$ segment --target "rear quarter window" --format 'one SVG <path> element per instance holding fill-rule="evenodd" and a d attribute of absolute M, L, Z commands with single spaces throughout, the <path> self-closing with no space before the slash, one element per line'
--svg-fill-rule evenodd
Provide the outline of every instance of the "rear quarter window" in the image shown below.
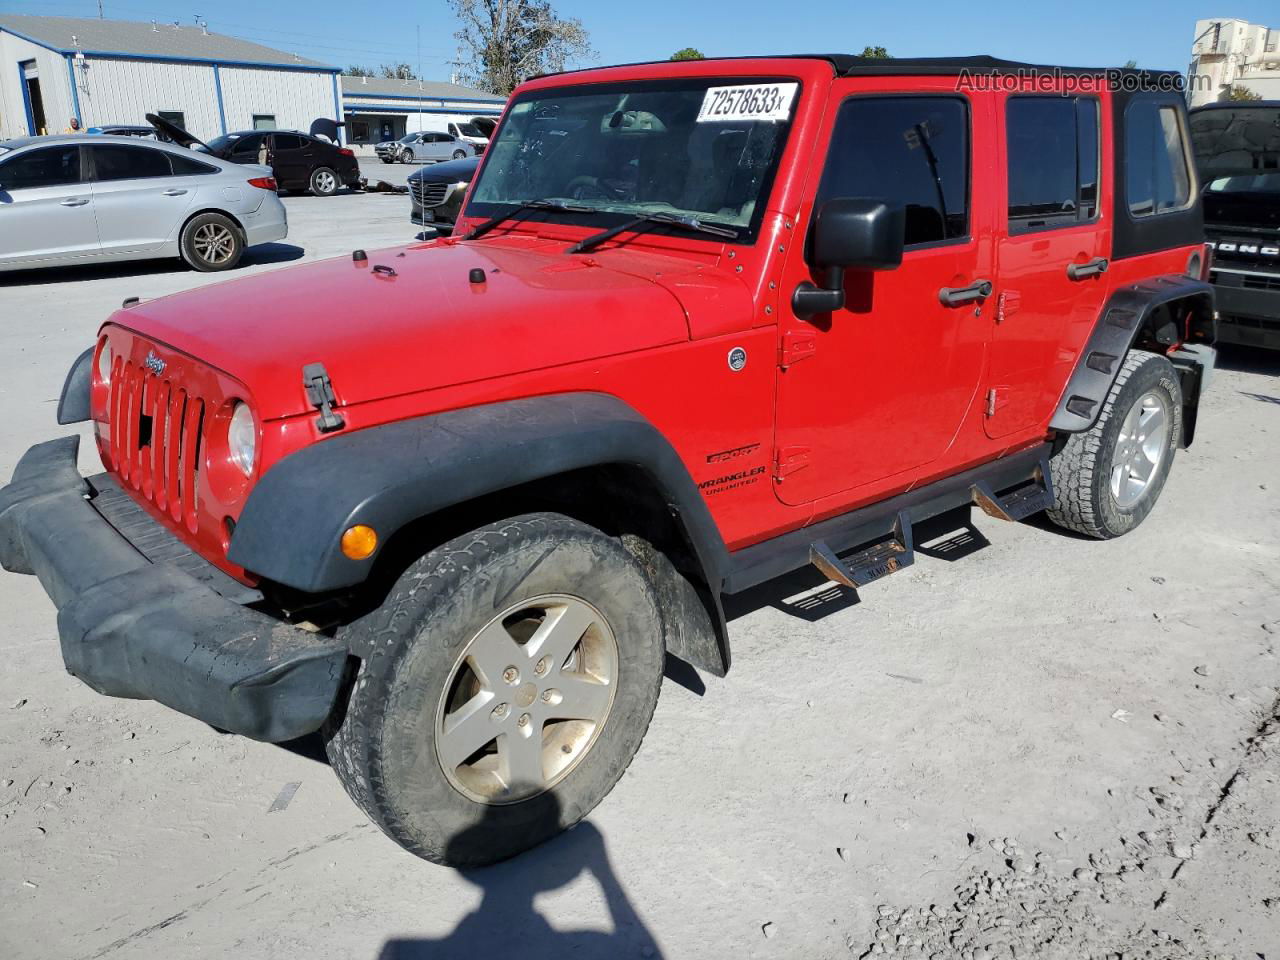
<path fill-rule="evenodd" d="M 1129 214 L 1135 218 L 1144 218 L 1185 209 L 1192 201 L 1192 178 L 1187 135 L 1180 111 L 1171 105 L 1137 99 L 1127 109 L 1125 126 L 1126 192 Z"/>

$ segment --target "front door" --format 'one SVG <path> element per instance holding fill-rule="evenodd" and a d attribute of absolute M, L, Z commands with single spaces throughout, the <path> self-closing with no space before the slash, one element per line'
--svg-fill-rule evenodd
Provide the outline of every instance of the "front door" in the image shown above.
<path fill-rule="evenodd" d="M 971 177 L 971 143 L 989 141 L 994 120 L 985 101 L 976 105 L 960 95 L 940 92 L 936 95 L 857 95 L 839 105 L 813 208 L 836 197 L 875 197 L 906 207 L 905 254 L 898 269 L 876 272 L 846 271 L 846 308 L 803 320 L 782 306 L 780 368 L 778 377 L 776 492 L 783 502 L 796 505 L 843 493 L 856 500 L 858 488 L 889 478 L 909 479 L 948 450 L 977 393 L 988 330 L 981 316 L 988 308 L 981 296 L 941 293 L 974 287 L 992 276 L 988 221 L 980 214 L 991 206 L 986 179 Z M 802 244 L 792 244 L 781 289 L 787 301 L 798 283 L 822 279 L 805 261 Z M 963 301 L 946 306 L 943 298 Z"/>
<path fill-rule="evenodd" d="M 78 258 L 98 255 L 100 247 L 91 189 L 82 172 L 81 148 L 73 143 L 25 151 L 0 162 L 0 263 L 11 264 L 29 260 Z"/>
<path fill-rule="evenodd" d="M 289 133 L 275 133 L 270 135 L 270 145 L 273 174 L 281 184 L 292 186 L 308 184 L 311 172 L 312 154 L 306 141 L 300 135 Z"/>
<path fill-rule="evenodd" d="M 103 255 L 121 254 L 155 249 L 174 236 L 185 212 L 194 200 L 196 187 L 193 177 L 174 178 L 167 151 L 161 149 L 118 144 L 96 144 L 90 147 L 93 163 L 93 197 Z"/>
<path fill-rule="evenodd" d="M 1004 104 L 1005 153 L 1008 189 L 1005 210 L 1007 229 L 998 249 L 1001 280 L 994 309 L 989 312 L 993 332 L 989 380 L 985 387 L 985 428 L 989 437 L 1001 438 L 1049 419 L 1075 353 L 1062 354 L 1062 344 L 1083 341 L 1078 331 L 1091 329 L 1102 307 L 1106 286 L 1103 278 L 1105 241 L 1099 222 L 1099 101 L 1095 96 L 1011 95 Z"/>

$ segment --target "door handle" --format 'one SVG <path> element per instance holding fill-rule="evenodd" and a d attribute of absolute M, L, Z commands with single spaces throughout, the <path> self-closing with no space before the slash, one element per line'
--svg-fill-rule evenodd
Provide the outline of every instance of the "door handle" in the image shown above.
<path fill-rule="evenodd" d="M 69 198 L 60 201 L 60 205 L 67 207 L 77 207 L 85 205 L 90 201 L 86 198 Z"/>
<path fill-rule="evenodd" d="M 188 191 L 187 189 L 171 188 L 163 191 L 163 195 L 168 196 L 178 196 L 186 194 Z"/>
<path fill-rule="evenodd" d="M 1071 263 L 1067 265 L 1066 271 L 1070 280 L 1079 280 L 1103 274 L 1108 270 L 1109 264 L 1108 259 L 1099 257 L 1082 264 Z"/>
<path fill-rule="evenodd" d="M 938 296 L 941 303 L 946 306 L 959 306 L 986 298 L 991 295 L 993 288 L 992 282 L 988 280 L 979 280 L 966 287 L 953 288 L 945 287 L 938 290 Z"/>

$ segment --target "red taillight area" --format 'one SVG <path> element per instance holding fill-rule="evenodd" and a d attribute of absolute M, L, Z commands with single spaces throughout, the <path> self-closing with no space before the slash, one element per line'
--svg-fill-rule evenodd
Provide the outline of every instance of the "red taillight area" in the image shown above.
<path fill-rule="evenodd" d="M 1207 242 L 1203 247 L 1200 280 L 1208 282 L 1212 268 L 1214 253 L 1214 247 Z"/>
<path fill-rule="evenodd" d="M 259 189 L 274 191 L 278 190 L 277 183 L 274 177 L 261 177 L 251 179 L 247 181 L 249 185 Z"/>
<path fill-rule="evenodd" d="M 339 155 L 347 157 L 354 157 L 355 155 L 351 149 L 343 147 L 338 149 Z"/>

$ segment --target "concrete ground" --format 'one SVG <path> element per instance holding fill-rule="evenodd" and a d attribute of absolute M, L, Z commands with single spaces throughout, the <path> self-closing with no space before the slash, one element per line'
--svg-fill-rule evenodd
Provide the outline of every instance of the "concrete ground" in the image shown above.
<path fill-rule="evenodd" d="M 1007 526 L 977 513 L 974 530 L 854 599 L 802 575 L 733 600 L 734 668 L 726 681 L 668 680 L 642 751 L 616 789 L 582 825 L 540 849 L 492 869 L 461 873 L 415 860 L 365 822 L 310 741 L 287 749 L 223 735 L 153 703 L 101 698 L 62 670 L 53 608 L 32 577 L 0 576 L 0 956 L 13 960 L 307 956 L 351 960 L 462 956 L 735 958 L 742 957 L 1280 957 L 1280 734 L 1276 730 L 1280 628 L 1280 357 L 1231 351 L 1204 404 L 1196 446 L 1180 454 L 1158 509 L 1135 534 L 1106 544 L 1067 536 L 1042 522 Z M 119 301 L 221 281 L 169 262 L 0 276 L 0 477 L 30 444 L 60 434 L 53 411 L 67 366 Z M 328 200 L 289 196 L 290 238 L 248 256 L 240 274 L 410 239 L 406 196 L 343 195 Z M 371 175 L 390 180 L 410 170 L 372 163 Z"/>

